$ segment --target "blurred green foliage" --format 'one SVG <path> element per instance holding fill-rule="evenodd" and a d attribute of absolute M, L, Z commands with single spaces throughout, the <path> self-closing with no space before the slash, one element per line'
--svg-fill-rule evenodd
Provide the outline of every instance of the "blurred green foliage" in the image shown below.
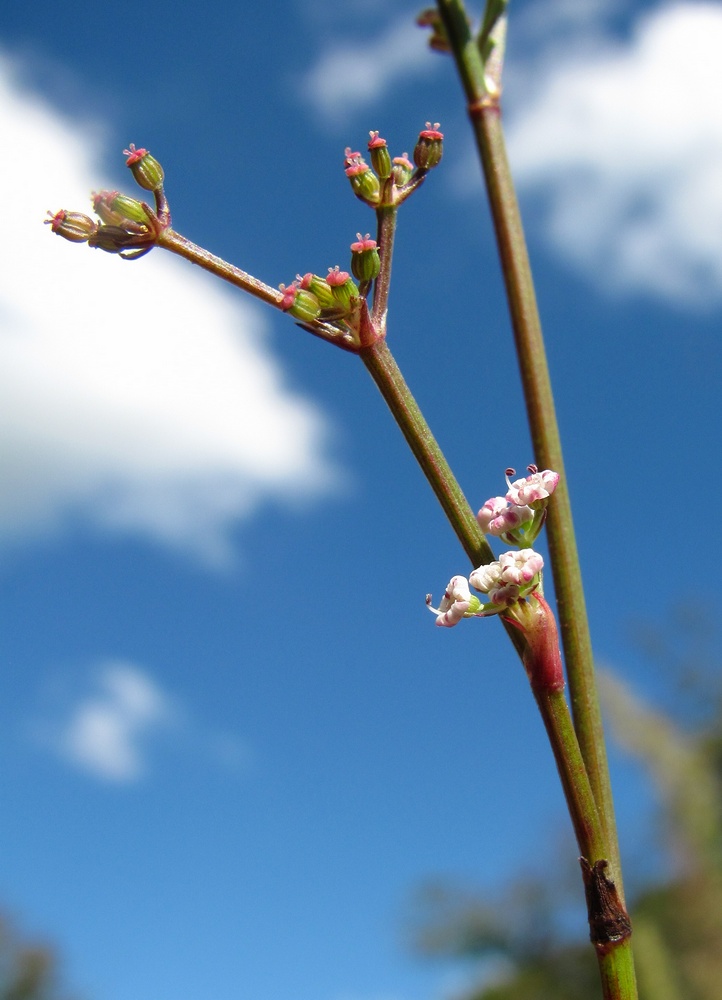
<path fill-rule="evenodd" d="M 0 916 L 0 1000 L 63 1000 L 65 994 L 61 994 L 58 979 L 58 965 L 55 952 L 44 944 L 24 940 L 6 917 Z"/>

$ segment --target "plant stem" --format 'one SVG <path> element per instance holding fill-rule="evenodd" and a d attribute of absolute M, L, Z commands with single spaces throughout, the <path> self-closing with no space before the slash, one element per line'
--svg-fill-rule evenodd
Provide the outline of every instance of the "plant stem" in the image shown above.
<path fill-rule="evenodd" d="M 381 392 L 427 478 L 463 548 L 474 567 L 493 561 L 495 556 L 479 526 L 475 516 L 399 369 L 383 336 L 371 345 L 353 353 L 359 354 Z M 158 240 L 158 244 L 270 304 L 279 308 L 282 293 L 218 257 L 171 229 L 166 229 Z M 386 256 L 384 274 L 390 271 L 397 210 L 390 208 L 379 212 L 379 237 Z M 388 288 L 387 283 L 374 304 L 374 310 L 379 312 L 379 324 L 386 307 Z M 311 326 L 303 326 L 313 332 Z"/>
<path fill-rule="evenodd" d="M 392 260 L 398 209 L 394 206 L 382 206 L 376 210 L 377 220 L 377 242 L 381 259 L 381 267 L 379 275 L 375 283 L 371 315 L 372 321 L 378 330 L 385 330 L 385 320 L 388 304 Z"/>
<path fill-rule="evenodd" d="M 384 398 L 443 509 L 465 552 L 475 567 L 493 561 L 495 557 L 479 526 L 474 514 L 420 410 L 393 357 L 385 339 L 381 339 L 360 351 L 360 356 Z"/>
<path fill-rule="evenodd" d="M 509 170 L 498 108 L 478 108 L 472 118 L 482 156 L 507 291 L 535 458 L 540 468 L 556 470 L 560 475 L 559 486 L 548 509 L 546 525 L 560 628 L 576 730 L 608 838 L 610 862 L 621 887 L 613 803 L 606 754 L 601 711 L 597 694 L 591 640 L 560 438 L 544 344 L 521 220 Z"/>
<path fill-rule="evenodd" d="M 265 302 L 278 308 L 283 297 L 281 292 L 192 242 L 174 230 L 169 228 L 162 231 L 157 240 L 157 245 L 171 251 L 247 292 Z"/>
<path fill-rule="evenodd" d="M 463 4 L 457 0 L 438 0 L 438 6 L 458 67 L 468 103 L 468 108 L 484 173 L 507 294 L 536 463 L 560 473 L 560 484 L 548 509 L 547 528 L 560 628 L 576 731 L 604 829 L 610 868 L 621 893 L 622 883 L 613 804 L 589 630 L 558 427 L 532 277 L 519 209 L 507 158 L 498 102 L 485 91 L 484 69 L 476 43 L 472 37 Z"/>
<path fill-rule="evenodd" d="M 541 594 L 537 593 L 511 607 L 506 621 L 517 626 L 524 638 L 522 659 L 551 744 L 581 855 L 580 861 L 585 889 L 591 940 L 595 948 L 605 1000 L 635 1000 L 637 994 L 632 952 L 629 944 L 631 925 L 622 899 L 613 880 L 607 876 L 606 837 L 564 692 L 564 679 L 555 615 Z"/>
<path fill-rule="evenodd" d="M 590 782 L 581 754 L 568 705 L 563 691 L 550 691 L 531 686 L 551 744 L 581 854 L 591 861 L 605 858 L 605 843 L 599 815 Z"/>

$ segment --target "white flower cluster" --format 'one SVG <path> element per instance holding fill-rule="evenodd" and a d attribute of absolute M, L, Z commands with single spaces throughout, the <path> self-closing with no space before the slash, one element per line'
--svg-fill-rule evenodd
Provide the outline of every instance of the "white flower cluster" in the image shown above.
<path fill-rule="evenodd" d="M 477 513 L 477 520 L 483 532 L 502 539 L 510 544 L 530 546 L 534 542 L 544 523 L 546 506 L 559 481 L 559 475 L 551 470 L 537 471 L 535 466 L 529 466 L 529 476 L 511 483 L 507 475 L 508 491 L 506 495 L 490 498 Z"/>
<path fill-rule="evenodd" d="M 463 617 L 484 616 L 500 613 L 538 588 L 543 562 L 542 556 L 531 549 L 504 552 L 497 561 L 481 566 L 472 572 L 468 580 L 462 576 L 453 576 L 447 587 L 438 609 L 430 606 L 431 597 L 427 598 L 427 603 L 437 616 L 436 625 L 453 628 Z M 484 604 L 471 592 L 469 584 L 478 591 L 488 594 L 491 603 Z"/>
<path fill-rule="evenodd" d="M 427 596 L 427 606 L 437 615 L 436 625 L 450 628 L 466 617 L 482 617 L 504 612 L 540 587 L 543 558 L 531 548 L 544 523 L 547 505 L 559 481 L 559 475 L 551 470 L 539 472 L 536 466 L 530 464 L 527 477 L 511 482 L 509 477 L 515 470 L 507 469 L 508 493 L 503 497 L 495 497 L 488 500 L 477 514 L 477 519 L 484 533 L 500 537 L 509 544 L 516 545 L 519 549 L 502 553 L 499 559 L 474 570 L 468 579 L 462 576 L 453 576 L 437 609 L 431 606 L 431 596 Z M 489 602 L 485 604 L 471 592 L 470 587 L 489 596 Z"/>

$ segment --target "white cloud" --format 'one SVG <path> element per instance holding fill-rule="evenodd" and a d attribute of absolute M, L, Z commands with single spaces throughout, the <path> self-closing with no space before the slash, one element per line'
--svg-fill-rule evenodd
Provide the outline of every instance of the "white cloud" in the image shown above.
<path fill-rule="evenodd" d="M 39 717 L 30 727 L 29 735 L 37 745 L 87 774 L 111 783 L 130 784 L 144 777 L 150 768 L 152 755 L 159 753 L 161 737 L 164 743 L 163 750 L 232 775 L 244 775 L 253 765 L 254 756 L 249 746 L 236 733 L 207 724 L 159 685 L 146 670 L 132 662 L 113 660 L 99 661 L 83 681 L 68 691 L 68 682 L 56 676 L 44 696 L 44 706 Z"/>
<path fill-rule="evenodd" d="M 304 96 L 319 113 L 332 120 L 340 120 L 351 108 L 357 109 L 367 105 L 389 91 L 395 81 L 401 79 L 408 80 L 410 76 L 429 71 L 440 58 L 428 50 L 428 33 L 415 26 L 413 13 L 407 13 L 386 25 L 382 32 L 370 41 L 349 42 L 347 34 L 342 36 L 343 40 L 329 47 L 306 75 L 302 88 Z"/>
<path fill-rule="evenodd" d="M 100 140 L 99 130 L 64 118 L 38 96 L 25 91 L 14 81 L 12 62 L 0 53 L 0 129 L 6 146 L 0 298 L 0 538 L 16 538 L 58 527 L 70 515 L 104 529 L 141 533 L 165 544 L 186 548 L 217 564 L 229 558 L 228 529 L 266 500 L 312 496 L 332 486 L 335 474 L 325 454 L 327 426 L 316 406 L 284 387 L 282 373 L 264 343 L 266 328 L 257 308 L 188 264 L 156 250 L 136 264 L 62 241 L 41 224 L 46 209 L 85 207 L 91 188 L 112 187 L 95 166 Z"/>
<path fill-rule="evenodd" d="M 69 762 L 101 779 L 117 782 L 132 782 L 143 776 L 146 769 L 145 751 L 151 737 L 173 723 L 177 712 L 170 698 L 137 666 L 121 662 L 106 663 L 98 672 L 93 692 L 83 697 L 71 711 L 68 719 L 55 730 L 50 738 L 51 745 Z"/>
<path fill-rule="evenodd" d="M 690 2 L 665 5 L 641 16 L 629 41 L 622 43 L 588 38 L 581 49 L 562 52 L 557 48 L 536 69 L 536 83 L 509 115 L 508 139 L 511 162 L 520 188 L 545 195 L 547 236 L 563 255 L 609 289 L 642 291 L 681 302 L 713 303 L 722 299 L 722 103 L 722 7 L 718 3 Z"/>

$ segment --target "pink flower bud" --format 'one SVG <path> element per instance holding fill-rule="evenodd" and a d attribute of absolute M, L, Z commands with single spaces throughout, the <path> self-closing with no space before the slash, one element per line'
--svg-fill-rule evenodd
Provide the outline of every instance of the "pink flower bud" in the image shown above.
<path fill-rule="evenodd" d="M 379 274 L 381 265 L 376 241 L 370 238 L 370 233 L 364 237 L 359 233 L 357 242 L 352 243 L 350 248 L 352 253 L 351 266 L 354 277 L 360 282 L 368 282 L 376 278 Z"/>
<path fill-rule="evenodd" d="M 402 156 L 393 158 L 393 173 L 394 183 L 397 187 L 401 187 L 406 184 L 413 174 L 414 169 L 414 165 L 409 158 L 406 152 Z"/>
<path fill-rule="evenodd" d="M 102 191 L 93 193 L 92 200 L 94 210 L 104 224 L 129 228 L 133 232 L 147 231 L 149 220 L 141 202 L 117 191 Z"/>
<path fill-rule="evenodd" d="M 351 151 L 350 147 L 345 150 L 345 158 L 344 165 L 346 176 L 348 177 L 355 195 L 368 204 L 375 205 L 379 201 L 380 184 L 379 179 L 364 160 L 360 153 Z"/>
<path fill-rule="evenodd" d="M 298 276 L 299 287 L 303 290 L 307 290 L 314 294 L 320 305 L 322 310 L 330 310 L 336 308 L 336 301 L 333 292 L 325 278 L 309 272 L 302 276 Z"/>
<path fill-rule="evenodd" d="M 163 169 L 159 162 L 144 148 L 136 149 L 135 145 L 131 143 L 129 149 L 124 150 L 124 154 L 127 156 L 126 165 L 131 171 L 138 185 L 148 191 L 156 191 L 162 188 L 164 179 Z"/>
<path fill-rule="evenodd" d="M 311 322 L 318 318 L 321 312 L 321 308 L 315 295 L 307 290 L 300 289 L 295 282 L 288 286 L 281 285 L 280 290 L 283 294 L 281 305 L 282 310 L 288 312 L 297 319 L 303 322 Z"/>
<path fill-rule="evenodd" d="M 369 151 L 373 168 L 379 178 L 383 180 L 391 176 L 392 170 L 392 163 L 386 140 L 380 137 L 378 131 L 370 132 L 370 140 L 368 144 Z"/>
<path fill-rule="evenodd" d="M 345 311 L 349 310 L 351 306 L 351 300 L 358 296 L 358 289 L 353 280 L 348 272 L 341 271 L 338 266 L 330 268 L 326 280 L 332 291 L 336 304 Z"/>
<path fill-rule="evenodd" d="M 92 218 L 82 213 L 61 210 L 53 215 L 48 211 L 49 218 L 43 221 L 50 226 L 53 232 L 71 242 L 87 242 L 96 232 L 98 225 Z"/>
<path fill-rule="evenodd" d="M 439 130 L 439 123 L 426 122 L 426 129 L 421 131 L 414 152 L 414 163 L 421 169 L 428 170 L 438 165 L 442 158 L 443 152 L 443 135 Z"/>

